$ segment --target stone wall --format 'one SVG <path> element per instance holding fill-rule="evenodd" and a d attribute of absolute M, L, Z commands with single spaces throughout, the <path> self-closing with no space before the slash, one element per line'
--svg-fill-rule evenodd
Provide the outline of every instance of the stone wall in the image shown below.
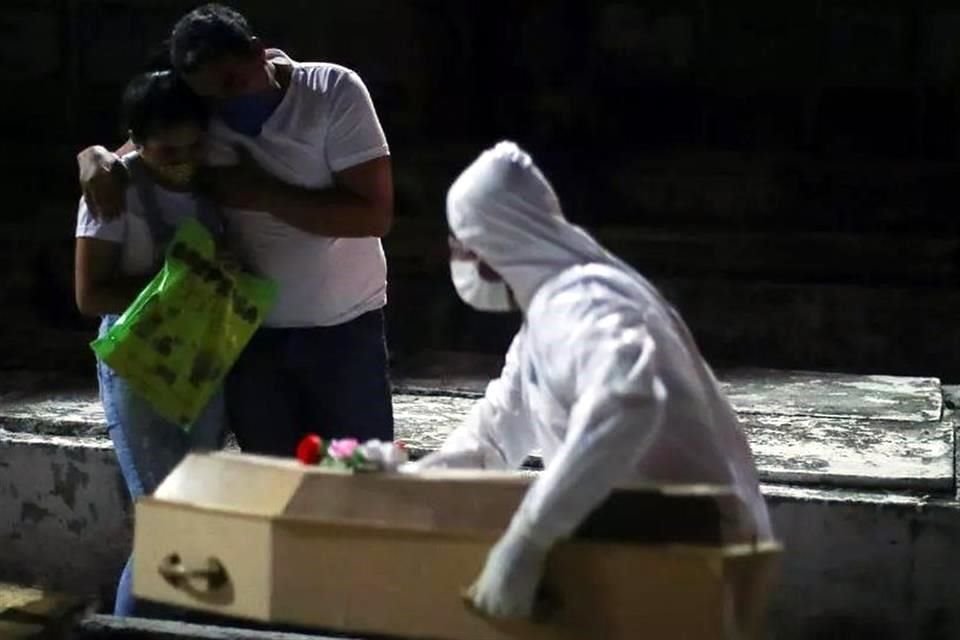
<path fill-rule="evenodd" d="M 617 239 L 627 231 L 641 240 L 618 249 L 671 294 L 711 357 L 742 364 L 960 376 L 960 345 L 952 337 L 956 317 L 958 118 L 955 82 L 960 56 L 960 10 L 945 2 L 835 0 L 778 2 L 701 0 L 631 2 L 482 3 L 398 0 L 321 3 L 304 0 L 277 3 L 237 1 L 266 40 L 298 58 L 334 60 L 357 69 L 369 84 L 394 150 L 398 208 L 397 238 L 388 243 L 393 271 L 391 324 L 397 356 L 424 347 L 502 350 L 518 319 L 487 319 L 460 308 L 444 278 L 443 261 L 425 263 L 410 256 L 443 255 L 442 207 L 445 187 L 478 150 L 501 137 L 514 137 L 532 149 L 554 180 L 572 219 Z M 1 299 L 4 366 L 85 366 L 91 323 L 78 318 L 71 306 L 71 221 L 77 199 L 73 153 L 88 142 L 119 143 L 115 108 L 122 85 L 192 2 L 148 0 L 42 0 L 6 2 L 0 12 L 1 141 L 6 152 L 0 159 L 9 204 L 0 220 Z M 429 317 L 429 332 L 411 317 Z"/>

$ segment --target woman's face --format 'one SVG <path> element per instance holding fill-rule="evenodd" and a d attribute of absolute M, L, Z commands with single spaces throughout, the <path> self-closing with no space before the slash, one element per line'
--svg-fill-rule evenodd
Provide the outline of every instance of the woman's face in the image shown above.
<path fill-rule="evenodd" d="M 186 123 L 158 130 L 149 136 L 138 148 L 142 160 L 155 174 L 160 181 L 174 187 L 183 187 L 190 183 L 203 158 L 205 138 L 205 130 L 197 123 Z"/>

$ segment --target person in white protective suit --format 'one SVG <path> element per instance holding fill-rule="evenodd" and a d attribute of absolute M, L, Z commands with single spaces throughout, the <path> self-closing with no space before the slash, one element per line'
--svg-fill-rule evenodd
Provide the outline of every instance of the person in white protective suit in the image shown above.
<path fill-rule="evenodd" d="M 483 153 L 451 186 L 447 201 L 453 282 L 463 301 L 485 311 L 522 310 L 525 322 L 509 348 L 502 373 L 440 450 L 411 465 L 414 471 L 437 468 L 517 469 L 531 452 L 540 450 L 545 468 L 530 488 L 507 531 L 489 554 L 484 570 L 469 592 L 475 608 L 494 617 L 530 617 L 548 551 L 568 535 L 619 485 L 641 482 L 731 484 L 745 506 L 737 518 L 741 533 L 759 540 L 771 539 L 772 532 L 751 452 L 732 408 L 679 315 L 646 279 L 564 218 L 556 193 L 528 155 L 511 142 L 502 142 Z"/>

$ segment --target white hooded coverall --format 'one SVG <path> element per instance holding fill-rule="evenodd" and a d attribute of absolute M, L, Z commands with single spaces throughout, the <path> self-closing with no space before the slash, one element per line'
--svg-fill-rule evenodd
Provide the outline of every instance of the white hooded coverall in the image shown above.
<path fill-rule="evenodd" d="M 523 150 L 505 141 L 482 154 L 450 187 L 447 204 L 450 233 L 505 280 L 526 318 L 509 349 L 502 373 L 438 452 L 421 461 L 417 467 L 453 466 L 504 469 L 517 468 L 532 451 L 541 450 L 544 468 L 515 515 L 512 527 L 548 547 L 570 534 L 617 486 L 639 482 L 730 484 L 746 506 L 740 524 L 762 541 L 773 535 L 750 449 L 734 412 L 681 318 L 646 279 L 564 218 L 555 191 Z"/>

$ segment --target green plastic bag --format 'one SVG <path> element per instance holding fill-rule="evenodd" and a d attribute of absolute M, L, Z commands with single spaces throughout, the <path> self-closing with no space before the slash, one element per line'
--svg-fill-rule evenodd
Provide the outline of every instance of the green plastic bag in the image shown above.
<path fill-rule="evenodd" d="M 197 419 L 262 321 L 276 296 L 276 286 L 269 281 L 231 269 L 216 260 L 216 249 L 213 237 L 199 222 L 191 219 L 181 224 L 167 250 L 164 267 L 105 335 L 90 344 L 96 355 L 119 375 L 163 417 L 187 428 Z"/>

